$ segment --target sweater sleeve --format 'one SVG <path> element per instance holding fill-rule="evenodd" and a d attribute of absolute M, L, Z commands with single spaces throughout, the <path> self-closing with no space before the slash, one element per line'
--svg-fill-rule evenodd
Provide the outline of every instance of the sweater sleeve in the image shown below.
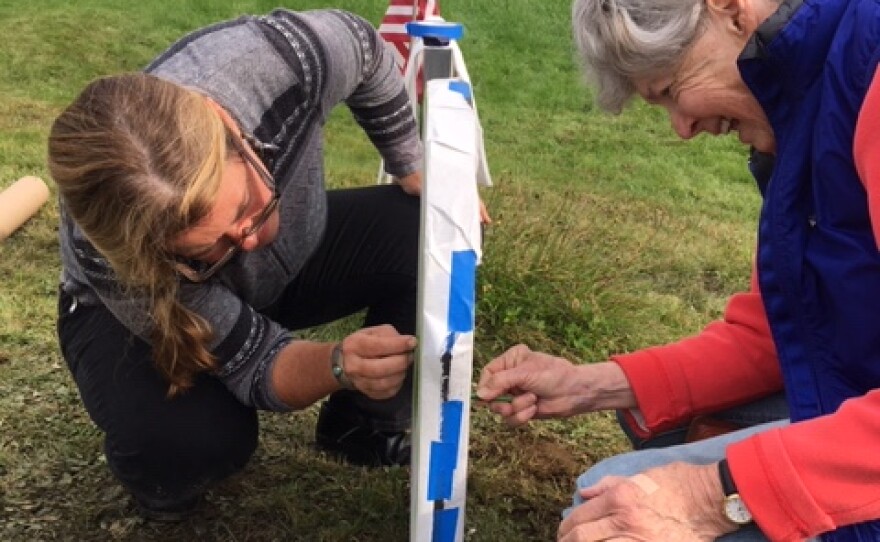
<path fill-rule="evenodd" d="M 368 21 L 350 12 L 339 10 L 317 10 L 294 14 L 281 9 L 272 14 L 281 17 L 299 17 L 312 27 L 324 53 L 322 70 L 326 76 L 321 94 L 322 110 L 328 112 L 338 103 L 345 102 L 353 116 L 385 161 L 385 168 L 391 175 L 404 176 L 422 167 L 422 149 L 414 114 L 405 88 L 402 76 L 384 40 Z"/>
<path fill-rule="evenodd" d="M 750 291 L 734 295 L 728 302 L 723 319 L 709 324 L 700 334 L 669 345 L 649 348 L 629 354 L 613 356 L 612 360 L 620 365 L 632 386 L 644 425 L 632 423 L 633 429 L 644 437 L 673 428 L 695 416 L 749 402 L 782 389 L 782 379 L 756 279 L 753 273 Z"/>

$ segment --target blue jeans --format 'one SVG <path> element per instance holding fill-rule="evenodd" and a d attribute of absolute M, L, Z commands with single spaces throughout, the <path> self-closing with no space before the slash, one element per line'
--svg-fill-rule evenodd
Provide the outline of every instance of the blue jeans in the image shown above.
<path fill-rule="evenodd" d="M 664 447 L 648 447 L 608 458 L 596 464 L 577 479 L 577 489 L 592 486 L 605 476 L 632 476 L 651 468 L 679 461 L 695 464 L 709 464 L 721 460 L 725 455 L 727 446 L 766 430 L 788 424 L 787 407 L 780 395 L 725 412 L 724 418 L 752 426 L 713 438 L 686 444 L 677 444 Z M 753 524 L 717 539 L 722 542 L 766 542 L 767 538 Z M 573 506 L 563 511 L 563 518 L 584 501 L 576 490 L 573 499 Z M 756 425 L 755 421 L 765 421 Z"/>

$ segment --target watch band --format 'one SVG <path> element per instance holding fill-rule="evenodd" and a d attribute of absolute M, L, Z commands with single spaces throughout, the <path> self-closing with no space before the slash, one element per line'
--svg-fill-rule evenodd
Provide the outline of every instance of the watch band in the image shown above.
<path fill-rule="evenodd" d="M 728 496 L 739 493 L 731 474 L 727 459 L 725 458 L 718 462 L 719 477 L 724 495 Z"/>
<path fill-rule="evenodd" d="M 341 343 L 337 343 L 334 347 L 331 354 L 331 372 L 336 380 L 343 389 L 354 390 L 355 387 L 345 372 L 344 363 L 344 358 L 342 350 Z"/>

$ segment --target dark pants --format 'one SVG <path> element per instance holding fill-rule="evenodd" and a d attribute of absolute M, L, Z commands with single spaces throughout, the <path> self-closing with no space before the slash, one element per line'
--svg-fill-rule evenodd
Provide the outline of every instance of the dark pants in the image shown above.
<path fill-rule="evenodd" d="M 105 452 L 111 471 L 131 493 L 157 501 L 179 501 L 200 494 L 207 484 L 223 478 L 243 467 L 256 448 L 258 432 L 257 412 L 239 402 L 218 379 L 206 374 L 198 375 L 191 390 L 170 399 L 166 397 L 168 385 L 153 367 L 150 346 L 130 333 L 105 307 L 81 305 L 63 291 L 59 299 L 58 334 L 61 348 L 90 417 L 105 434 Z M 318 250 L 268 313 L 279 322 L 293 330 L 325 323 L 366 309 L 365 326 L 390 323 L 401 333 L 414 334 L 418 259 L 419 199 L 405 195 L 398 186 L 380 186 L 328 192 L 328 228 Z M 396 430 L 408 428 L 411 416 L 411 375 L 395 398 L 373 402 L 361 394 L 349 391 L 332 394 L 330 401 L 359 410 L 377 429 Z"/>
<path fill-rule="evenodd" d="M 789 418 L 789 409 L 784 392 L 780 392 L 761 399 L 712 414 L 711 419 L 726 425 L 725 429 L 733 430 L 760 425 Z M 656 435 L 647 439 L 638 436 L 620 411 L 617 411 L 617 418 L 624 432 L 629 439 L 634 449 L 639 450 L 651 448 L 663 448 L 677 445 L 692 441 L 693 429 L 692 424 L 687 424 Z"/>

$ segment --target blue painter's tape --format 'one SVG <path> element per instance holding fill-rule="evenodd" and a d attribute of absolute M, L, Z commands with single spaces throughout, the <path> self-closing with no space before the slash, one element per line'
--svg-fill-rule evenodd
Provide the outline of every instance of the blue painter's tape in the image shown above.
<path fill-rule="evenodd" d="M 431 442 L 427 492 L 428 490 L 427 499 L 431 501 L 446 500 L 451 498 L 452 494 L 452 490 L 453 474 L 455 463 L 454 447 L 442 442 Z"/>
<path fill-rule="evenodd" d="M 459 516 L 459 508 L 448 508 L 450 509 L 435 510 L 433 520 L 432 542 L 454 542 L 456 535 Z"/>
<path fill-rule="evenodd" d="M 454 80 L 450 82 L 448 87 L 450 91 L 460 93 L 469 103 L 472 98 L 472 94 L 471 87 L 467 82 Z"/>
<path fill-rule="evenodd" d="M 473 330 L 474 322 L 476 270 L 477 258 L 476 252 L 472 250 L 454 251 L 452 255 L 452 266 L 448 313 L 448 331 L 453 332 L 468 332 Z"/>
<path fill-rule="evenodd" d="M 448 444 L 453 447 L 453 456 L 457 462 L 461 432 L 463 406 L 463 402 L 456 400 L 443 403 L 442 408 L 441 435 L 443 442 Z"/>
<path fill-rule="evenodd" d="M 456 468 L 461 438 L 461 432 L 463 409 L 463 401 L 448 401 L 442 404 L 440 441 L 431 442 L 428 476 L 428 493 L 427 497 L 428 501 L 446 500 L 451 499 L 453 488 L 453 476 Z"/>

